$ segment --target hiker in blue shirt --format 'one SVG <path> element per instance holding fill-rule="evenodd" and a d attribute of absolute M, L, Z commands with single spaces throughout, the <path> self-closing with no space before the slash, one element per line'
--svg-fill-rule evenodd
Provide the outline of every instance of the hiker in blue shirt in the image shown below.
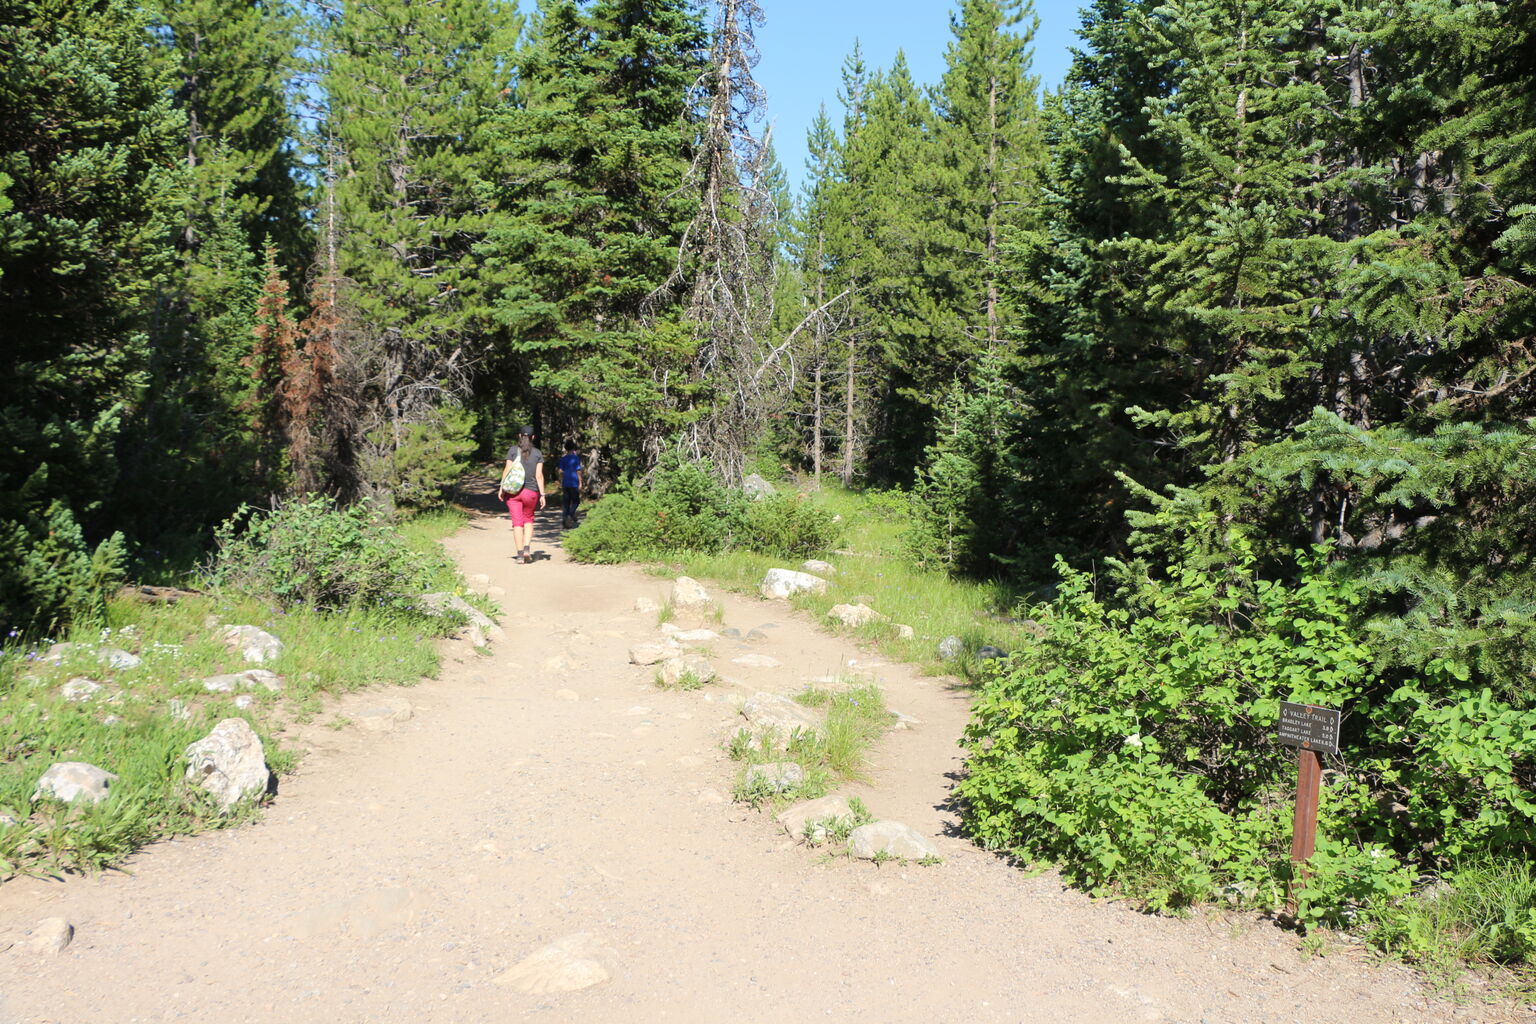
<path fill-rule="evenodd" d="M 577 453 L 577 444 L 569 439 L 565 445 L 565 454 L 559 461 L 559 465 L 563 495 L 563 528 L 574 528 L 577 524 L 577 511 L 580 500 L 582 482 L 582 459 Z"/>

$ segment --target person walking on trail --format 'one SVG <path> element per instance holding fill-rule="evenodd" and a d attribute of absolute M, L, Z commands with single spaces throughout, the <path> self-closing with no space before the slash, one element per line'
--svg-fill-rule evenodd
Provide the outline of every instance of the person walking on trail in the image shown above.
<path fill-rule="evenodd" d="M 583 482 L 582 477 L 582 461 L 577 451 L 577 446 L 574 440 L 568 440 L 565 445 L 565 455 L 559 460 L 563 498 L 563 528 L 569 529 L 578 525 L 577 514 Z"/>
<path fill-rule="evenodd" d="M 507 505 L 512 520 L 515 557 L 525 564 L 532 563 L 531 546 L 535 513 L 545 505 L 543 455 L 533 444 L 534 431 L 532 426 L 526 425 L 520 429 L 517 443 L 507 453 L 504 470 L 498 489 L 498 499 Z"/>

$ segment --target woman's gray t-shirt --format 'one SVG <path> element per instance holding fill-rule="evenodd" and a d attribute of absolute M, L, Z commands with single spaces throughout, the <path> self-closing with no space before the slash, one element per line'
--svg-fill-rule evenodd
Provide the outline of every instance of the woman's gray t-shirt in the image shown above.
<path fill-rule="evenodd" d="M 522 490 L 538 490 L 538 484 L 535 469 L 543 460 L 542 452 L 535 447 L 531 447 L 527 455 L 521 458 L 524 474 Z M 520 457 L 520 448 L 514 444 L 507 453 L 506 460 L 511 461 Z"/>

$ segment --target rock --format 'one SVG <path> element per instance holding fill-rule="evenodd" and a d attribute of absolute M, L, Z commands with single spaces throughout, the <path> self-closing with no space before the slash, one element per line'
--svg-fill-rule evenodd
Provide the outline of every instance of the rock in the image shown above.
<path fill-rule="evenodd" d="M 247 662 L 259 664 L 275 660 L 283 654 L 284 646 L 276 637 L 255 626 L 249 625 L 230 625 L 222 628 L 220 635 L 224 642 L 231 650 L 238 651 Z"/>
<path fill-rule="evenodd" d="M 681 649 L 677 644 L 669 642 L 647 642 L 632 646 L 629 650 L 629 659 L 632 664 L 643 666 L 655 664 L 676 656 L 680 654 Z"/>
<path fill-rule="evenodd" d="M 559 940 L 539 949 L 493 980 L 495 984 L 511 987 L 528 994 L 545 994 L 577 991 L 608 981 L 612 975 L 602 961 L 606 954 L 589 933 L 579 933 Z"/>
<path fill-rule="evenodd" d="M 483 589 L 491 585 L 491 577 L 487 574 L 473 574 L 465 578 L 469 584 L 478 588 Z"/>
<path fill-rule="evenodd" d="M 978 661 L 984 661 L 1003 658 L 1008 656 L 1006 651 L 991 645 L 984 645 L 978 649 L 976 656 Z"/>
<path fill-rule="evenodd" d="M 767 599 L 785 600 L 795 594 L 805 592 L 820 594 L 825 593 L 828 585 L 825 579 L 809 574 L 781 568 L 773 568 L 768 570 L 760 586 L 760 593 Z"/>
<path fill-rule="evenodd" d="M 775 494 L 775 488 L 763 477 L 756 473 L 747 475 L 743 480 L 742 490 L 750 499 L 756 501 Z"/>
<path fill-rule="evenodd" d="M 61 664 L 66 658 L 70 656 L 78 649 L 78 645 L 70 642 L 55 643 L 40 660 L 46 664 L 55 665 Z"/>
<path fill-rule="evenodd" d="M 854 829 L 849 840 L 849 851 L 855 858 L 872 860 L 880 855 L 909 860 L 920 860 L 930 857 L 940 857 L 939 851 L 932 841 L 909 826 L 896 821 L 879 821 Z"/>
<path fill-rule="evenodd" d="M 915 638 L 915 630 L 909 625 L 901 624 L 896 625 L 898 639 L 905 640 L 909 640 Z"/>
<path fill-rule="evenodd" d="M 660 608 L 659 604 L 655 601 L 648 597 L 642 596 L 636 598 L 632 609 L 637 612 L 646 614 L 658 612 Z"/>
<path fill-rule="evenodd" d="M 61 917 L 50 917 L 40 921 L 32 930 L 28 945 L 36 953 L 47 955 L 56 955 L 62 952 L 72 941 L 75 929 L 69 921 Z"/>
<path fill-rule="evenodd" d="M 191 720 L 191 713 L 184 700 L 177 698 L 173 698 L 167 702 L 167 713 L 173 720 L 185 722 Z"/>
<path fill-rule="evenodd" d="M 465 638 L 475 649 L 486 648 L 490 642 L 484 630 L 479 624 L 471 622 L 465 630 Z"/>
<path fill-rule="evenodd" d="M 814 821 L 832 818 L 840 818 L 850 816 L 852 811 L 847 798 L 841 795 L 834 794 L 817 799 L 794 804 L 777 815 L 775 820 L 792 836 L 799 838 L 803 835 L 807 824 Z"/>
<path fill-rule="evenodd" d="M 197 786 L 213 794 L 221 809 L 227 810 L 247 795 L 258 797 L 267 791 L 272 776 L 265 761 L 262 743 L 247 721 L 239 717 L 221 720 L 206 737 L 189 745 L 184 755 L 189 764 L 185 776 L 188 784 Z"/>
<path fill-rule="evenodd" d="M 498 599 L 506 596 L 506 590 L 499 586 L 490 586 L 485 589 L 484 594 L 488 597 Z"/>
<path fill-rule="evenodd" d="M 828 611 L 827 615 L 851 627 L 860 627 L 873 622 L 884 621 L 887 617 L 860 602 L 859 604 L 841 604 L 835 605 Z"/>
<path fill-rule="evenodd" d="M 457 595 L 446 592 L 436 592 L 422 595 L 415 600 L 414 607 L 422 613 L 436 617 L 443 617 L 451 611 L 460 614 L 469 622 L 479 626 L 489 634 L 497 628 L 494 621 Z"/>
<path fill-rule="evenodd" d="M 686 679 L 697 685 L 711 683 L 716 677 L 715 670 L 707 659 L 691 655 L 671 658 L 662 663 L 660 674 L 662 685 L 675 686 L 683 684 Z"/>
<path fill-rule="evenodd" d="M 748 768 L 746 775 L 746 783 L 749 788 L 765 787 L 776 793 L 782 793 L 790 790 L 804 782 L 804 771 L 797 762 L 774 762 L 772 763 L 753 765 Z"/>
<path fill-rule="evenodd" d="M 250 694 L 240 694 L 233 699 L 233 706 L 240 710 L 248 710 L 256 705 L 256 698 Z"/>
<path fill-rule="evenodd" d="M 830 563 L 816 559 L 809 559 L 802 563 L 801 570 L 807 573 L 823 576 L 828 576 L 835 573 L 835 567 Z"/>
<path fill-rule="evenodd" d="M 675 640 L 683 643 L 696 644 L 707 643 L 721 639 L 720 634 L 705 628 L 685 630 L 671 635 Z"/>
<path fill-rule="evenodd" d="M 101 725 L 110 727 L 121 724 L 123 720 L 121 716 L 114 714 L 108 714 L 101 719 Z"/>
<path fill-rule="evenodd" d="M 744 639 L 750 642 L 761 642 L 768 639 L 768 634 L 759 628 L 755 628 L 747 632 Z"/>
<path fill-rule="evenodd" d="M 102 649 L 97 652 L 98 660 L 112 669 L 125 670 L 136 668 L 142 664 L 142 659 L 136 655 L 120 649 L 111 647 Z"/>
<path fill-rule="evenodd" d="M 207 677 L 202 680 L 202 686 L 208 692 L 229 693 L 261 687 L 271 692 L 280 692 L 285 684 L 283 678 L 277 674 L 265 669 L 253 669 L 240 672 Z"/>
<path fill-rule="evenodd" d="M 957 635 L 949 635 L 939 642 L 937 649 L 938 657 L 943 661 L 952 661 L 960 657 L 964 651 L 964 642 Z"/>
<path fill-rule="evenodd" d="M 756 654 L 748 654 L 732 659 L 733 664 L 756 668 L 775 668 L 781 664 L 778 660 L 766 655 Z"/>
<path fill-rule="evenodd" d="M 364 730 L 379 732 L 393 732 L 398 724 L 409 720 L 413 714 L 413 710 L 409 702 L 403 698 L 383 698 L 378 702 L 364 708 L 351 715 Z"/>
<path fill-rule="evenodd" d="M 896 719 L 891 728 L 898 730 L 905 730 L 921 724 L 920 720 L 914 717 L 899 711 L 891 710 L 890 713 Z"/>
<path fill-rule="evenodd" d="M 90 803 L 99 803 L 109 797 L 111 784 L 118 780 L 118 776 L 93 765 L 82 762 L 60 762 L 51 765 L 41 777 L 31 798 L 34 802 L 46 796 L 68 803 L 83 799 Z"/>
<path fill-rule="evenodd" d="M 102 691 L 103 687 L 99 682 L 83 677 L 74 677 L 69 680 L 61 687 L 60 694 L 65 700 L 75 703 L 86 702 Z"/>
<path fill-rule="evenodd" d="M 540 665 L 540 671 L 547 673 L 557 674 L 570 671 L 574 666 L 573 660 L 563 653 L 559 653 L 544 659 Z"/>
<path fill-rule="evenodd" d="M 706 787 L 698 792 L 696 796 L 696 802 L 700 804 L 713 805 L 721 804 L 725 802 L 724 796 L 717 790 L 711 787 Z"/>
<path fill-rule="evenodd" d="M 695 580 L 686 576 L 680 576 L 674 582 L 671 589 L 670 600 L 674 609 L 691 609 L 709 605 L 712 600 L 704 587 Z"/>
<path fill-rule="evenodd" d="M 785 749 L 796 731 L 815 733 L 821 731 L 822 723 L 817 714 L 786 697 L 768 692 L 758 692 L 744 701 L 740 711 L 750 724 L 753 737 L 771 736 L 778 749 Z"/>
<path fill-rule="evenodd" d="M 721 638 L 741 640 L 743 635 L 740 629 L 733 627 L 725 627 L 720 632 Z"/>
<path fill-rule="evenodd" d="M 670 622 L 663 622 L 658 627 L 659 631 L 665 636 L 671 637 L 683 631 L 681 628 Z"/>

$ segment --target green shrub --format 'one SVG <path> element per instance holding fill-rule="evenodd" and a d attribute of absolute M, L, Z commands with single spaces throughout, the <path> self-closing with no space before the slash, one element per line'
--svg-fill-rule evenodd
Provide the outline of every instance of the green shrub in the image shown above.
<path fill-rule="evenodd" d="M 424 510 L 438 508 L 445 504 L 448 491 L 470 467 L 470 457 L 476 446 L 472 436 L 475 420 L 473 414 L 460 408 L 450 407 L 438 410 L 429 420 L 404 425 L 397 437 L 391 437 L 387 428 L 379 428 L 367 435 L 374 452 L 362 457 L 363 474 L 370 483 L 389 492 L 398 507 L 409 510 Z"/>
<path fill-rule="evenodd" d="M 1173 907 L 1223 896 L 1254 905 L 1278 907 L 1289 879 L 1290 816 L 1295 782 L 1295 757 L 1273 739 L 1280 700 L 1311 702 L 1344 710 L 1341 756 L 1325 765 L 1317 851 L 1301 906 L 1302 920 L 1390 931 L 1416 876 L 1443 870 L 1448 859 L 1536 851 L 1536 805 L 1528 781 L 1536 758 L 1536 713 L 1500 704 L 1486 691 L 1474 692 L 1450 668 L 1406 684 L 1381 677 L 1350 616 L 1358 597 L 1351 587 L 1304 559 L 1298 583 L 1290 588 L 1256 578 L 1253 560 L 1239 551 L 1225 570 L 1170 565 L 1164 578 L 1127 581 L 1118 607 L 1101 602 L 1093 579 L 1062 566 L 1058 600 L 1030 613 L 1047 631 L 1038 644 L 1024 646 L 985 684 L 966 735 L 970 773 L 959 787 L 967 829 L 986 845 L 1060 863 L 1070 878 L 1091 890 L 1136 896 L 1155 907 Z"/>
<path fill-rule="evenodd" d="M 428 555 L 409 546 L 369 501 L 343 507 L 325 497 L 281 503 L 268 513 L 244 509 L 216 530 L 216 552 L 205 573 L 209 585 L 255 595 L 269 595 L 285 606 L 308 605 L 325 611 L 359 604 L 404 610 L 447 571 L 442 555 Z"/>
<path fill-rule="evenodd" d="M 704 464 L 671 462 L 658 470 L 649 486 L 607 496 L 592 509 L 581 526 L 566 537 L 565 548 L 575 560 L 590 562 L 613 562 L 634 558 L 654 557 L 682 550 L 711 554 L 730 549 L 749 550 L 788 557 L 801 557 L 827 550 L 841 534 L 832 514 L 801 495 L 774 495 L 755 502 L 723 486 Z"/>

